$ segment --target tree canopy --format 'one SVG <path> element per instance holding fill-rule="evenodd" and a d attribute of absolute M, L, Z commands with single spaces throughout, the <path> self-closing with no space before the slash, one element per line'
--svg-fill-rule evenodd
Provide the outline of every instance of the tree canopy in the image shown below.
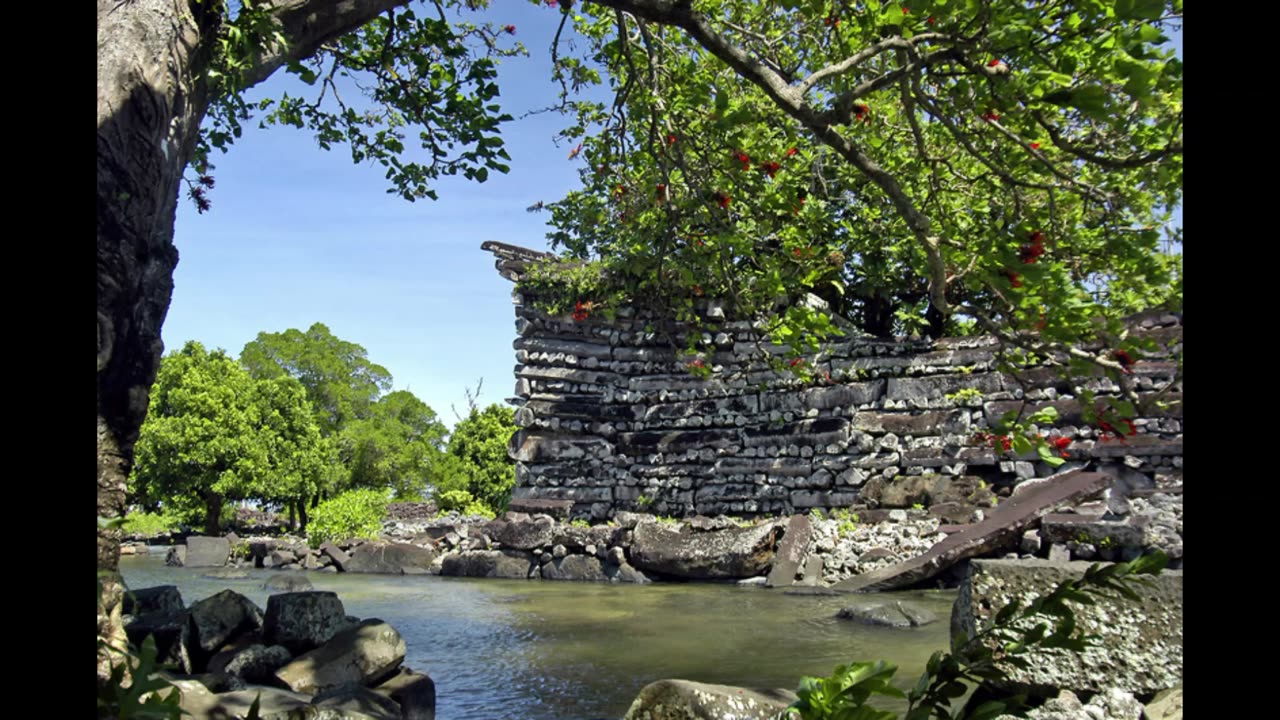
<path fill-rule="evenodd" d="M 515 483 L 515 467 L 507 452 L 508 443 L 516 430 L 513 408 L 498 404 L 492 404 L 482 409 L 472 406 L 468 415 L 456 424 L 449 438 L 445 457 L 436 463 L 432 476 L 437 498 L 450 491 L 465 491 L 473 499 L 496 511 L 500 511 L 506 507 Z"/>
<path fill-rule="evenodd" d="M 428 482 L 432 465 L 442 454 L 447 430 L 431 408 L 411 393 L 403 390 L 387 394 L 371 406 L 369 417 L 352 421 L 339 436 L 339 444 L 344 462 L 349 469 L 348 486 L 358 488 L 391 488 L 399 500 L 420 499 Z"/>
<path fill-rule="evenodd" d="M 1149 308 L 1181 309 L 1181 233 L 1168 222 L 1182 195 L 1182 64 L 1170 47 L 1167 30 L 1181 25 L 1181 2 L 1084 0 L 1027 4 L 956 0 L 755 3 L 742 0 L 601 0 L 565 10 L 565 20 L 590 40 L 577 57 L 558 56 L 556 70 L 566 81 L 562 107 L 576 119 L 564 136 L 578 139 L 583 187 L 550 207 L 554 242 L 575 259 L 600 261 L 586 273 L 581 265 L 532 271 L 526 283 L 543 293 L 560 286 L 560 310 L 607 311 L 611 305 L 644 303 L 693 322 L 698 297 L 722 297 L 742 316 L 769 318 L 773 334 L 802 351 L 834 328 L 825 312 L 794 300 L 815 292 L 871 333 L 961 334 L 978 329 L 1040 351 L 1057 348 L 1119 372 L 1125 371 L 1122 317 Z M 601 68 L 616 96 L 611 104 L 580 99 L 571 88 L 601 81 Z"/>
<path fill-rule="evenodd" d="M 332 448 L 321 437 L 300 383 L 287 377 L 256 380 L 222 350 L 208 351 L 194 340 L 163 359 L 151 397 L 151 406 L 137 445 L 133 482 L 136 501 L 149 508 L 160 504 L 203 517 L 206 531 L 217 534 L 224 502 L 250 499 L 275 504 L 314 494 L 327 465 L 333 461 Z"/>

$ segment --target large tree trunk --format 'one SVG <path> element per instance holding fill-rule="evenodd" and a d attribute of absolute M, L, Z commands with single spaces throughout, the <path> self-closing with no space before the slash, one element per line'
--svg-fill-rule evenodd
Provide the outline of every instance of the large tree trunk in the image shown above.
<path fill-rule="evenodd" d="M 97 253 L 97 308 L 98 516 L 112 519 L 124 514 L 125 483 L 132 467 L 133 447 L 146 414 L 149 394 L 163 349 L 161 327 L 169 306 L 178 254 L 172 242 L 175 210 L 181 176 L 193 149 L 208 100 L 202 72 L 208 56 L 201 41 L 218 20 L 212 2 L 189 4 L 175 0 L 98 0 Z M 99 528 L 98 568 L 109 571 L 119 566 L 119 531 Z M 119 624 L 110 620 L 119 588 L 114 588 L 98 616 L 110 642 L 119 644 Z"/>

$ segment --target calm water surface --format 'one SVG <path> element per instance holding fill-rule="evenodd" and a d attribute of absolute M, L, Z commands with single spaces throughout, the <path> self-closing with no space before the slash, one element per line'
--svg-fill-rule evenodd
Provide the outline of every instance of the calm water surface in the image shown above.
<path fill-rule="evenodd" d="M 884 659 L 899 666 L 897 683 L 905 689 L 914 684 L 931 652 L 947 647 L 953 590 L 892 593 L 893 597 L 917 602 L 938 614 L 939 622 L 922 628 L 900 629 L 868 627 L 833 619 L 838 609 L 852 601 L 847 597 L 786 596 L 775 590 L 712 584 L 658 584 L 643 586 L 563 582 L 307 573 L 316 590 L 336 591 L 351 616 L 381 618 L 394 626 L 407 642 L 406 666 L 430 675 L 436 683 L 438 720 L 578 720 L 622 717 L 640 688 L 656 679 L 673 678 L 746 686 L 795 688 L 802 675 L 827 675 L 836 665 L 856 660 Z M 217 579 L 203 576 L 209 570 L 165 567 L 161 556 L 121 558 L 120 567 L 129 588 L 176 584 L 188 604 L 230 587 L 265 608 L 268 594 L 261 585 L 281 571 L 248 569 L 248 579 Z"/>

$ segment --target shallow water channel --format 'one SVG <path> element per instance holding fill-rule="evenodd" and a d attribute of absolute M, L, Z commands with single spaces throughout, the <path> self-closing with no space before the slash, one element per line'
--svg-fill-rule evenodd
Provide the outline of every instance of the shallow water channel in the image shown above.
<path fill-rule="evenodd" d="M 838 665 L 849 661 L 884 659 L 899 666 L 896 683 L 905 690 L 915 682 L 932 652 L 947 647 L 953 590 L 892 593 L 895 599 L 908 599 L 938 614 L 939 622 L 920 628 L 896 629 L 863 626 L 833 618 L 840 607 L 869 597 L 788 596 L 777 590 L 716 584 L 656 584 L 643 586 L 565 582 L 307 573 L 316 589 L 337 592 L 350 615 L 381 618 L 394 626 L 407 642 L 406 666 L 430 675 L 436 683 L 438 720 L 579 720 L 622 717 L 640 688 L 656 679 L 673 678 L 736 685 L 795 689 L 802 675 L 827 675 Z M 161 555 L 121 558 L 120 567 L 129 588 L 176 584 L 187 604 L 230 587 L 265 608 L 267 595 L 262 583 L 282 571 L 246 569 L 247 579 L 206 578 L 209 570 L 165 567 Z M 906 707 L 889 700 L 879 704 L 887 708 Z"/>

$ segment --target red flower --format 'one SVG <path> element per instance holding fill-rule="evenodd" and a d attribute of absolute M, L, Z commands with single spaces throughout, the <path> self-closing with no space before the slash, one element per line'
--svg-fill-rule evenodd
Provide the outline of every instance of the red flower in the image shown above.
<path fill-rule="evenodd" d="M 666 185 L 662 183 L 658 183 L 656 186 L 656 199 L 659 204 L 665 202 L 668 198 Z"/>
<path fill-rule="evenodd" d="M 1031 243 L 1021 246 L 1020 253 L 1020 258 L 1024 264 L 1034 263 L 1045 251 L 1043 244 L 1043 234 L 1038 231 L 1030 235 Z"/>
<path fill-rule="evenodd" d="M 802 249 L 797 247 L 792 250 L 794 257 L 799 258 L 803 257 L 802 256 Z"/>
<path fill-rule="evenodd" d="M 1001 60 L 996 58 L 992 58 L 987 64 L 988 67 L 996 67 L 1002 64 Z"/>
<path fill-rule="evenodd" d="M 1030 144 L 1030 148 L 1033 149 L 1038 149 L 1041 147 L 1040 143 L 1036 142 L 1031 142 Z"/>
<path fill-rule="evenodd" d="M 672 134 L 668 134 L 666 138 L 667 145 L 673 145 L 677 141 L 677 137 Z"/>
<path fill-rule="evenodd" d="M 1043 242 L 1044 238 L 1042 231 L 1034 231 L 1028 235 L 1028 239 L 1035 244 L 1039 244 Z"/>
<path fill-rule="evenodd" d="M 1000 119 L 1000 115 L 993 110 L 989 110 L 981 116 L 983 120 L 992 121 L 997 121 Z"/>
<path fill-rule="evenodd" d="M 905 7 L 902 8 L 902 12 L 905 16 L 905 14 L 909 14 L 910 12 L 909 8 Z"/>
<path fill-rule="evenodd" d="M 695 369 L 701 369 L 705 367 L 705 362 L 701 359 L 697 359 L 686 363 L 686 368 Z"/>
<path fill-rule="evenodd" d="M 1130 419 L 1122 419 L 1122 422 L 1127 426 L 1128 430 L 1127 435 L 1132 435 L 1136 434 L 1136 427 L 1134 422 Z"/>
<path fill-rule="evenodd" d="M 853 109 L 855 118 L 861 120 L 869 120 L 869 106 L 862 104 L 854 104 Z"/>
<path fill-rule="evenodd" d="M 785 154 L 789 157 L 796 155 L 797 151 L 796 147 L 791 147 Z"/>
<path fill-rule="evenodd" d="M 1010 271 L 1005 271 L 1005 276 L 1009 279 L 1010 283 L 1013 288 L 1022 288 L 1022 283 L 1018 274 L 1014 272 Z"/>
<path fill-rule="evenodd" d="M 1122 349 L 1117 349 L 1112 352 L 1112 358 L 1118 362 L 1127 373 L 1131 372 L 1130 368 L 1135 362 L 1128 352 Z"/>
<path fill-rule="evenodd" d="M 696 284 L 692 286 L 693 294 L 697 296 L 701 296 L 705 293 L 702 288 L 699 284 Z"/>
<path fill-rule="evenodd" d="M 795 358 L 788 363 L 790 367 L 794 368 L 803 363 L 805 359 L 801 358 Z"/>
<path fill-rule="evenodd" d="M 516 32 L 516 25 L 504 25 L 503 30 L 509 34 L 514 35 Z"/>
<path fill-rule="evenodd" d="M 770 162 L 759 166 L 760 170 L 765 173 L 771 178 L 775 177 L 775 173 L 781 168 L 778 162 Z"/>
<path fill-rule="evenodd" d="M 725 209 L 727 210 L 731 202 L 731 197 L 727 194 L 722 192 L 718 192 L 715 197 L 721 209 Z"/>
<path fill-rule="evenodd" d="M 1057 450 L 1061 451 L 1066 449 L 1073 442 L 1069 437 L 1058 437 L 1052 440 L 1052 444 Z"/>
<path fill-rule="evenodd" d="M 577 301 L 573 315 L 573 319 L 577 322 L 585 321 L 589 315 L 588 310 L 591 304 L 585 304 L 581 301 Z"/>
<path fill-rule="evenodd" d="M 580 143 L 571 150 L 568 155 L 568 159 L 574 159 L 577 155 L 581 153 L 582 149 L 582 144 Z"/>
<path fill-rule="evenodd" d="M 833 16 L 829 16 L 824 19 L 824 25 L 831 27 L 838 27 L 840 20 Z"/>
<path fill-rule="evenodd" d="M 549 7 L 556 8 L 558 4 L 558 0 L 546 0 L 546 3 Z"/>
<path fill-rule="evenodd" d="M 736 154 L 736 158 L 742 165 L 744 171 L 749 170 L 751 158 L 743 151 L 738 151 Z"/>
<path fill-rule="evenodd" d="M 615 195 L 620 196 L 625 195 L 627 189 L 622 185 L 620 184 L 615 187 Z"/>
<path fill-rule="evenodd" d="M 927 18 L 926 22 L 930 25 L 934 25 L 936 21 L 934 17 L 931 16 Z"/>

